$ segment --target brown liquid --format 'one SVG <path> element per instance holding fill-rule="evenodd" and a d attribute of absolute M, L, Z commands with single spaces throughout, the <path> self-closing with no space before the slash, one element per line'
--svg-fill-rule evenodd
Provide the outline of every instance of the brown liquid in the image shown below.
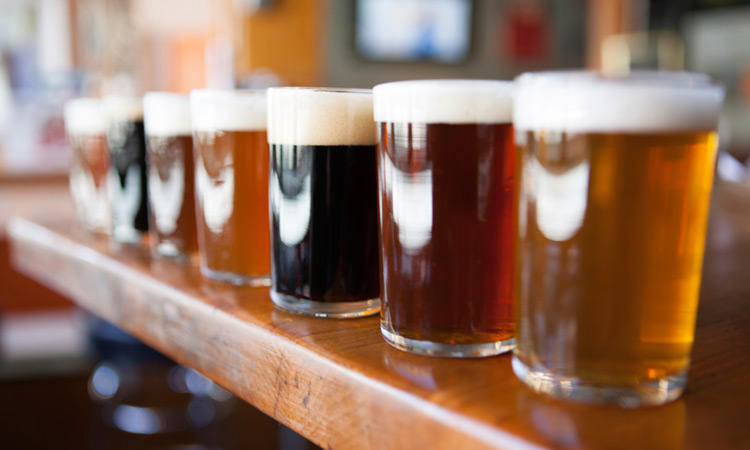
<path fill-rule="evenodd" d="M 70 135 L 69 140 L 72 151 L 71 174 L 71 185 L 72 193 L 81 222 L 90 230 L 103 233 L 108 232 L 111 221 L 111 213 L 107 196 L 107 176 L 109 165 L 109 155 L 106 145 L 105 135 Z"/>
<path fill-rule="evenodd" d="M 152 242 L 158 253 L 164 256 L 190 259 L 197 254 L 198 248 L 195 210 L 193 144 L 192 136 L 149 136 L 147 140 L 147 161 L 149 168 L 149 175 L 150 230 Z"/>
<path fill-rule="evenodd" d="M 208 271 L 249 277 L 268 276 L 270 272 L 270 246 L 268 208 L 269 153 L 265 131 L 219 131 L 219 132 L 196 132 L 196 184 L 198 191 L 197 213 L 202 267 Z"/>
<path fill-rule="evenodd" d="M 571 136 L 527 133 L 518 154 L 523 159 L 519 182 L 525 187 L 520 197 L 518 327 L 516 354 L 525 365 L 541 367 L 559 376 L 576 377 L 611 384 L 631 384 L 672 375 L 687 369 L 693 337 L 716 144 L 715 133 L 699 133 L 633 135 L 619 134 L 595 134 Z"/>
<path fill-rule="evenodd" d="M 380 130 L 379 170 L 381 193 L 382 284 L 381 293 L 383 327 L 405 338 L 451 344 L 477 344 L 503 341 L 514 337 L 513 315 L 514 231 L 512 209 L 513 203 L 515 155 L 512 126 L 508 124 L 382 124 Z"/>

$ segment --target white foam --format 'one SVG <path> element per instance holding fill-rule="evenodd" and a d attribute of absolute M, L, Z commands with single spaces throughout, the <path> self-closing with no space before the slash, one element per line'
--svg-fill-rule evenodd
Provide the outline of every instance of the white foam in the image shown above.
<path fill-rule="evenodd" d="M 377 145 L 377 128 L 373 120 L 372 90 L 349 90 L 302 88 L 270 88 L 268 99 L 269 122 L 268 142 L 272 144 L 294 145 Z"/>
<path fill-rule="evenodd" d="M 451 124 L 474 123 L 510 123 L 512 118 L 514 82 L 487 80 L 417 80 L 381 84 L 374 87 L 374 117 L 377 122 L 398 123 L 444 123 Z"/>
<path fill-rule="evenodd" d="M 700 74 L 641 72 L 636 72 L 627 78 L 606 78 L 600 75 L 584 72 L 527 73 L 517 79 L 514 125 L 517 130 L 577 132 L 660 132 L 702 130 L 712 130 L 716 128 L 724 91 L 720 86 L 711 83 L 709 77 Z"/>
<path fill-rule="evenodd" d="M 78 98 L 67 101 L 64 107 L 64 118 L 66 131 L 70 135 L 83 135 L 92 136 L 103 135 L 106 131 L 106 119 L 103 112 L 101 99 L 91 98 Z"/>
<path fill-rule="evenodd" d="M 108 96 L 103 99 L 104 108 L 108 120 L 113 121 L 138 121 L 143 119 L 143 99 L 139 97 L 113 96 Z"/>
<path fill-rule="evenodd" d="M 266 115 L 266 90 L 224 90 L 202 89 L 192 91 L 190 95 L 190 103 L 193 128 L 196 131 L 261 131 L 266 130 L 267 113 Z"/>
<path fill-rule="evenodd" d="M 163 92 L 149 92 L 144 97 L 143 103 L 145 132 L 150 136 L 188 136 L 192 134 L 190 111 L 190 100 L 188 95 Z"/>

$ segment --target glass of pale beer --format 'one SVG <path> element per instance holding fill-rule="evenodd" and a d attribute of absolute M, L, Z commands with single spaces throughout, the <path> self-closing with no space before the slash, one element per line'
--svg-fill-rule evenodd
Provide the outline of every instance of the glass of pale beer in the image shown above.
<path fill-rule="evenodd" d="M 64 117 L 66 132 L 72 152 L 70 174 L 70 188 L 79 222 L 89 231 L 102 234 L 109 234 L 111 230 L 111 212 L 107 188 L 107 177 L 109 165 L 109 157 L 105 137 L 107 125 L 100 100 L 93 98 L 77 98 L 66 102 L 64 110 Z"/>
<path fill-rule="evenodd" d="M 685 388 L 694 332 L 706 230 L 717 143 L 717 121 L 725 90 L 703 74 L 639 71 L 619 78 L 583 72 L 526 73 L 517 79 L 514 122 L 519 160 L 516 173 L 518 180 L 517 329 L 513 368 L 517 376 L 534 390 L 560 398 L 589 403 L 615 404 L 624 407 L 662 404 L 678 398 Z"/>
<path fill-rule="evenodd" d="M 388 343 L 402 350 L 427 355 L 449 357 L 475 357 L 496 355 L 512 349 L 514 333 L 513 301 L 514 245 L 513 195 L 515 188 L 515 149 L 513 145 L 512 106 L 513 83 L 487 80 L 423 80 L 381 84 L 374 88 L 374 119 L 379 125 L 379 177 L 382 286 L 381 332 Z"/>
<path fill-rule="evenodd" d="M 266 90 L 196 90 L 191 92 L 191 114 L 195 159 L 196 212 L 201 273 L 207 278 L 239 285 L 264 286 L 270 285 L 270 248 L 268 210 L 269 156 L 266 131 Z"/>

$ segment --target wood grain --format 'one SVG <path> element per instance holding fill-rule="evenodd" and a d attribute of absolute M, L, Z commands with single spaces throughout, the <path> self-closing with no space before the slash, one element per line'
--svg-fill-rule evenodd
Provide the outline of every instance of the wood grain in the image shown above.
<path fill-rule="evenodd" d="M 271 416 L 325 448 L 387 449 L 392 448 L 503 448 L 520 449 L 543 448 L 750 448 L 746 411 L 750 410 L 750 215 L 750 198 L 718 196 L 714 201 L 706 258 L 694 357 L 688 389 L 682 399 L 662 407 L 631 410 L 563 403 L 530 393 L 513 375 L 508 355 L 479 360 L 457 360 L 423 357 L 400 352 L 387 345 L 380 336 L 377 318 L 329 320 L 298 317 L 273 309 L 267 289 L 230 287 L 203 281 L 196 269 L 151 260 L 145 251 L 111 249 L 106 241 L 73 236 L 69 227 L 61 224 L 44 225 L 16 218 L 8 226 L 17 266 L 40 281 L 73 298 L 81 306 L 117 324 L 179 362 L 193 367 Z"/>

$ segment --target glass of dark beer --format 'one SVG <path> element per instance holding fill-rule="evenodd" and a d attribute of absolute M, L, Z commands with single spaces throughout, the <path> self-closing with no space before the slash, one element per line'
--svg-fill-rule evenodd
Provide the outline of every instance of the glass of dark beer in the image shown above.
<path fill-rule="evenodd" d="M 109 234 L 111 227 L 111 213 L 107 189 L 107 177 L 109 162 L 105 138 L 106 124 L 100 100 L 92 98 L 79 98 L 68 101 L 64 108 L 64 118 L 67 137 L 72 150 L 72 157 L 69 182 L 78 220 L 84 228 L 94 233 Z"/>
<path fill-rule="evenodd" d="M 717 123 L 724 90 L 702 74 L 636 72 L 624 77 L 609 77 L 583 72 L 525 74 L 518 79 L 514 118 L 519 156 L 518 173 L 519 193 L 517 337 L 512 366 L 517 376 L 535 391 L 574 401 L 613 404 L 625 407 L 661 404 L 678 398 L 685 387 L 694 334 L 709 204 L 717 142 Z"/>
<path fill-rule="evenodd" d="M 197 228 L 201 271 L 207 278 L 239 285 L 270 286 L 270 248 L 268 216 L 268 180 L 269 160 L 266 132 L 266 94 L 265 90 L 251 91 L 229 90 L 196 90 L 191 93 L 191 114 L 194 144 Z"/>
<path fill-rule="evenodd" d="M 144 117 L 147 151 L 149 201 L 149 225 L 152 247 L 152 253 L 156 256 L 183 262 L 197 262 L 198 250 L 195 208 L 194 181 L 193 146 L 189 96 L 180 94 L 161 92 L 149 92 L 144 97 Z"/>
<path fill-rule="evenodd" d="M 148 240 L 148 200 L 146 158 L 146 149 L 143 116 L 143 102 L 141 97 L 131 97 L 112 96 L 104 98 L 104 106 L 108 123 L 106 136 L 110 157 L 110 166 L 108 183 L 109 197 L 112 210 L 113 239 L 115 243 L 146 245 Z"/>
<path fill-rule="evenodd" d="M 269 90 L 269 128 L 268 139 L 271 157 L 270 196 L 270 213 L 272 248 L 272 300 L 282 310 L 309 316 L 345 318 L 376 314 L 380 307 L 378 258 L 376 149 L 377 137 L 372 110 L 372 92 L 368 90 L 347 90 L 308 88 L 275 88 Z"/>
<path fill-rule="evenodd" d="M 374 87 L 374 118 L 379 124 L 380 141 L 378 154 L 380 199 L 380 234 L 382 241 L 382 293 L 381 330 L 387 342 L 399 349 L 420 354 L 449 357 L 475 357 L 495 355 L 510 350 L 514 341 L 513 303 L 514 240 L 513 195 L 516 185 L 514 173 L 515 157 L 511 119 L 513 83 L 483 80 L 425 80 L 382 84 Z"/>

